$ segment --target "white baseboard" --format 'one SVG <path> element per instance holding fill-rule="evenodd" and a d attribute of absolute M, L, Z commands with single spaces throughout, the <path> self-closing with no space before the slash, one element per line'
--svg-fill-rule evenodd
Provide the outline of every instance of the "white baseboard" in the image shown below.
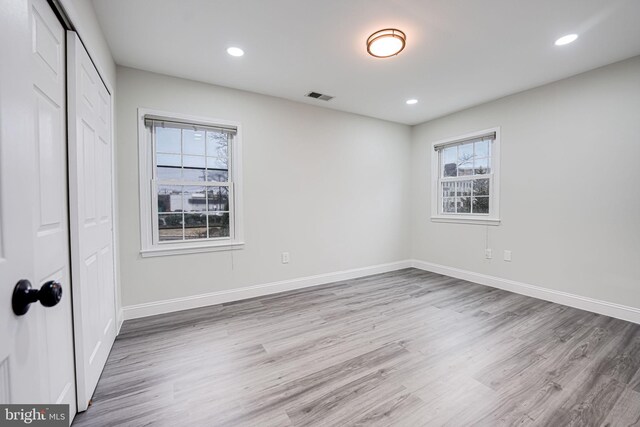
<path fill-rule="evenodd" d="M 119 328 L 123 320 L 127 320 L 218 304 L 299 289 L 413 267 L 419 269 L 449 276 L 568 306 L 640 324 L 640 309 L 541 287 L 511 280 L 418 260 L 407 260 L 396 262 L 311 276 L 198 295 L 127 306 L 123 307 L 119 316 Z"/>
<path fill-rule="evenodd" d="M 412 267 L 488 286 L 572 307 L 640 324 L 640 309 L 559 291 L 515 281 L 473 272 L 418 260 L 411 260 Z"/>
<path fill-rule="evenodd" d="M 323 274 L 287 280 L 216 292 L 147 303 L 132 305 L 123 307 L 124 319 L 126 320 L 150 316 L 235 301 L 309 287 L 382 273 L 408 268 L 412 266 L 411 260 L 405 260 L 396 262 Z"/>
<path fill-rule="evenodd" d="M 117 324 L 116 335 L 119 335 L 122 325 L 123 324 L 125 319 L 124 316 L 124 311 L 121 307 L 118 311 L 117 318 Z"/>

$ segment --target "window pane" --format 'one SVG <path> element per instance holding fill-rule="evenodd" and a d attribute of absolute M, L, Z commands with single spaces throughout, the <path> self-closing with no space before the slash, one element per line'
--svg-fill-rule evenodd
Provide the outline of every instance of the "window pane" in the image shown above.
<path fill-rule="evenodd" d="M 229 211 L 229 204 L 228 187 L 208 187 L 208 211 Z"/>
<path fill-rule="evenodd" d="M 200 239 L 207 238 L 207 217 L 205 213 L 201 214 L 184 214 L 184 232 L 185 240 L 194 239 Z"/>
<path fill-rule="evenodd" d="M 466 144 L 462 144 L 458 146 L 458 150 L 457 163 L 458 168 L 457 175 L 462 176 L 473 175 L 473 143 L 468 143 Z"/>
<path fill-rule="evenodd" d="M 490 213 L 489 212 L 489 197 L 474 197 L 473 200 L 473 213 L 486 214 Z"/>
<path fill-rule="evenodd" d="M 459 197 L 455 200 L 457 200 L 457 212 L 460 213 L 470 213 L 471 211 L 471 197 Z"/>
<path fill-rule="evenodd" d="M 183 177 L 185 181 L 205 181 L 206 176 L 206 172 L 205 169 L 191 168 L 186 168 L 184 169 L 183 170 Z"/>
<path fill-rule="evenodd" d="M 484 139 L 484 140 L 476 142 L 475 145 L 475 153 L 474 153 L 476 157 L 490 157 L 490 140 L 486 139 Z"/>
<path fill-rule="evenodd" d="M 489 158 L 475 158 L 474 161 L 474 168 L 475 174 L 486 174 L 490 173 L 490 162 Z"/>
<path fill-rule="evenodd" d="M 444 149 L 442 153 L 443 169 L 443 176 L 447 177 L 452 176 L 457 176 L 457 146 L 443 148 Z"/>
<path fill-rule="evenodd" d="M 206 136 L 206 142 L 207 156 L 213 157 L 224 158 L 228 158 L 228 134 L 224 132 L 207 131 Z"/>
<path fill-rule="evenodd" d="M 474 179 L 473 190 L 473 195 L 476 196 L 487 196 L 491 193 L 489 193 L 490 180 L 488 179 L 476 179 L 475 181 Z"/>
<path fill-rule="evenodd" d="M 205 156 L 205 131 L 200 131 L 188 130 L 184 129 L 186 130 L 182 130 L 183 140 L 183 154 L 190 155 L 196 155 Z"/>
<path fill-rule="evenodd" d="M 225 170 L 207 170 L 206 175 L 207 173 L 207 181 L 220 182 L 228 182 L 228 172 Z"/>
<path fill-rule="evenodd" d="M 207 157 L 207 167 L 208 169 L 217 170 L 226 170 L 228 169 L 227 162 L 227 158 Z"/>
<path fill-rule="evenodd" d="M 169 186 L 159 185 L 158 188 L 158 193 L 157 197 L 158 201 L 158 213 L 167 212 L 180 212 L 183 210 L 182 195 L 182 186 Z"/>
<path fill-rule="evenodd" d="M 157 154 L 156 157 L 157 166 L 162 166 L 181 167 L 181 155 L 163 154 Z"/>
<path fill-rule="evenodd" d="M 197 168 L 204 169 L 205 167 L 205 157 L 195 156 L 189 156 L 185 155 L 184 157 L 183 155 L 183 166 L 186 168 Z"/>
<path fill-rule="evenodd" d="M 458 176 L 469 176 L 473 175 L 473 164 L 468 164 L 462 165 L 458 168 Z"/>
<path fill-rule="evenodd" d="M 473 180 L 464 180 L 466 181 L 461 181 L 457 182 L 457 195 L 460 196 L 471 196 L 472 192 L 473 184 Z"/>
<path fill-rule="evenodd" d="M 473 155 L 470 155 L 467 159 L 466 154 L 465 156 L 459 157 L 458 172 L 458 176 L 464 176 L 473 175 Z"/>
<path fill-rule="evenodd" d="M 442 185 L 442 197 L 454 197 L 455 195 L 455 182 L 443 182 Z"/>
<path fill-rule="evenodd" d="M 458 145 L 458 165 L 461 166 L 470 163 L 473 158 L 473 143 L 467 143 Z"/>
<path fill-rule="evenodd" d="M 164 180 L 178 180 L 182 179 L 182 169 L 178 167 L 156 167 L 156 175 L 157 179 Z"/>
<path fill-rule="evenodd" d="M 182 214 L 159 214 L 158 218 L 159 234 L 159 240 L 164 241 L 183 240 Z"/>
<path fill-rule="evenodd" d="M 184 208 L 185 212 L 201 212 L 206 210 L 206 187 L 196 186 L 184 186 Z"/>
<path fill-rule="evenodd" d="M 155 127 L 156 152 L 161 153 L 172 153 L 181 154 L 181 133 L 179 129 L 171 128 Z"/>
<path fill-rule="evenodd" d="M 224 237 L 230 237 L 229 228 L 229 212 L 216 212 L 218 213 L 209 214 L 208 218 L 209 238 Z"/>
<path fill-rule="evenodd" d="M 186 240 L 230 237 L 230 212 L 229 187 L 218 183 L 230 183 L 230 178 L 232 134 L 226 131 L 206 130 L 196 130 L 190 125 L 173 127 L 154 127 L 153 133 L 155 153 L 155 178 L 170 185 L 157 185 L 157 216 L 159 241 L 182 241 Z"/>
<path fill-rule="evenodd" d="M 455 198 L 451 197 L 452 198 L 443 198 L 443 212 L 448 213 L 455 213 Z"/>

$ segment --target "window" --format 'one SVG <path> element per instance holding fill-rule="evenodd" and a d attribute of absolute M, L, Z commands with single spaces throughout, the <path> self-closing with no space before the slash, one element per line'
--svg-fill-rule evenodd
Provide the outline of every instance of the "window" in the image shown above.
<path fill-rule="evenodd" d="M 237 124 L 192 117 L 140 110 L 140 174 L 141 196 L 142 256 L 151 256 L 236 248 L 241 246 L 240 201 L 240 143 Z"/>
<path fill-rule="evenodd" d="M 434 152 L 432 166 L 432 221 L 489 224 L 499 225 L 499 200 L 498 195 L 499 177 L 499 127 L 450 139 L 433 144 Z"/>

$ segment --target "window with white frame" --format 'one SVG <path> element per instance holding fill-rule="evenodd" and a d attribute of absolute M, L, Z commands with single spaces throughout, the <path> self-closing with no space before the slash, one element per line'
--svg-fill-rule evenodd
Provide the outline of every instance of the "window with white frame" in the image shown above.
<path fill-rule="evenodd" d="M 206 119 L 142 113 L 141 118 L 141 190 L 147 203 L 142 203 L 141 215 L 143 228 L 142 255 L 156 255 L 230 248 L 241 244 L 238 209 L 239 152 L 238 126 Z"/>
<path fill-rule="evenodd" d="M 436 221 L 499 224 L 498 174 L 499 162 L 499 128 L 466 135 L 439 142 L 434 144 L 433 181 L 432 220 Z"/>

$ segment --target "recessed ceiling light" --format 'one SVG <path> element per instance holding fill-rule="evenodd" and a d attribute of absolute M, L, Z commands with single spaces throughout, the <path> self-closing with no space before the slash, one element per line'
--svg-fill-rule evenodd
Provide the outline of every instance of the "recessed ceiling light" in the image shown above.
<path fill-rule="evenodd" d="M 411 105 L 417 104 L 418 102 L 418 100 L 416 99 L 410 99 L 406 101 L 406 104 Z"/>
<path fill-rule="evenodd" d="M 385 29 L 373 33 L 367 40 L 367 52 L 374 57 L 385 58 L 399 54 L 405 47 L 406 43 L 406 36 L 404 32 L 396 29 Z"/>
<path fill-rule="evenodd" d="M 232 56 L 237 57 L 239 57 L 244 55 L 244 51 L 241 49 L 237 47 L 230 47 L 227 49 L 227 53 Z"/>
<path fill-rule="evenodd" d="M 577 39 L 579 35 L 575 34 L 570 34 L 562 37 L 556 40 L 555 43 L 556 46 L 560 46 L 565 45 L 571 43 Z"/>

